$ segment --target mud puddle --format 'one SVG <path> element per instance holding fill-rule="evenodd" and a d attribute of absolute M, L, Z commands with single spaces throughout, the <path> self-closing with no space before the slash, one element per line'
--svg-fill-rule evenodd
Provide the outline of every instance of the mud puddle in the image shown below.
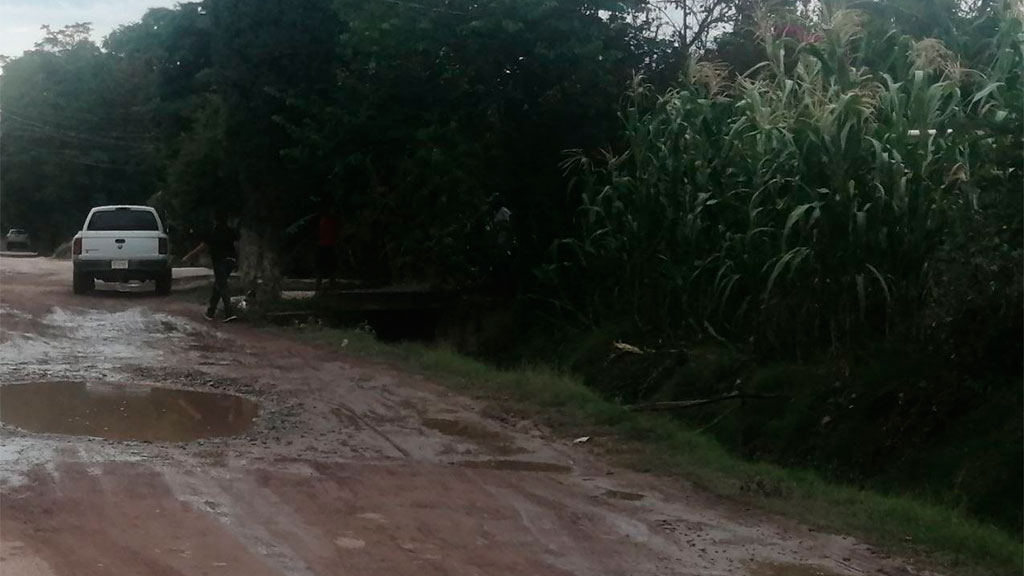
<path fill-rule="evenodd" d="M 36 383 L 0 386 L 0 422 L 30 432 L 99 437 L 114 440 L 183 442 L 205 438 L 239 435 L 249 429 L 260 410 L 255 402 L 235 395 L 110 383 L 98 384 L 75 382 L 40 382 Z"/>
<path fill-rule="evenodd" d="M 466 460 L 455 463 L 458 465 L 464 467 L 480 469 L 531 472 L 536 472 L 559 473 L 566 474 L 572 471 L 571 467 L 563 465 L 547 462 L 530 461 L 520 460 Z"/>
<path fill-rule="evenodd" d="M 811 565 L 801 564 L 759 562 L 749 564 L 747 574 L 750 576 L 839 576 L 839 574 L 827 570 L 823 568 Z"/>

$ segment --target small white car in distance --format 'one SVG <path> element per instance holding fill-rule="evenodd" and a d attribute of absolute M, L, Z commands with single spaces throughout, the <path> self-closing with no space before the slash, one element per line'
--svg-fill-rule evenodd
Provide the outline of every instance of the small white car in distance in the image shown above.
<path fill-rule="evenodd" d="M 172 275 L 169 257 L 169 240 L 159 215 L 153 208 L 145 206 L 103 206 L 93 208 L 89 213 L 81 231 L 73 238 L 73 290 L 76 295 L 94 290 L 96 278 L 106 282 L 155 281 L 157 294 L 167 294 L 171 291 Z"/>
<path fill-rule="evenodd" d="M 28 233 L 22 229 L 12 228 L 8 232 L 5 238 L 7 250 L 28 250 L 30 247 L 30 241 Z"/>

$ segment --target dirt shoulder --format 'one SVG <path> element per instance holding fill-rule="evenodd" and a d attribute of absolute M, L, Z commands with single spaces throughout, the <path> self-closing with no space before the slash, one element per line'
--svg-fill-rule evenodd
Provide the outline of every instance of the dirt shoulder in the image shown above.
<path fill-rule="evenodd" d="M 749 510 L 673 480 L 618 467 L 591 442 L 581 443 L 525 418 L 503 418 L 481 403 L 424 377 L 332 347 L 311 344 L 279 330 L 204 322 L 196 293 L 167 298 L 112 292 L 81 298 L 72 297 L 67 262 L 0 259 L 0 382 L 5 386 L 36 382 L 82 382 L 142 389 L 153 387 L 228 393 L 258 401 L 261 411 L 245 435 L 180 443 L 119 441 L 31 432 L 0 426 L 0 570 L 4 575 L 195 574 L 261 575 L 410 574 L 648 575 L 767 574 L 920 574 L 852 538 L 811 531 L 796 523 Z"/>

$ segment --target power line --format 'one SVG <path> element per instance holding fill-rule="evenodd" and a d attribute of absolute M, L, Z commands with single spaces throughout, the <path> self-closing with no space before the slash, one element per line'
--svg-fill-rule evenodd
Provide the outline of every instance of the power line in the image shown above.
<path fill-rule="evenodd" d="M 78 148 L 91 149 L 100 148 L 124 153 L 133 152 L 149 152 L 157 149 L 155 145 L 132 144 L 125 143 L 107 142 L 75 137 L 70 135 L 40 131 L 22 129 L 4 132 L 3 136 L 10 138 L 45 139 L 50 139 L 65 143 Z"/>
<path fill-rule="evenodd" d="M 32 99 L 35 106 L 46 105 L 48 113 L 58 113 L 72 120 L 89 119 L 87 120 L 120 119 L 125 115 L 136 115 L 144 118 L 147 112 L 136 107 L 122 107 L 117 109 L 117 113 L 111 114 L 104 114 L 95 109 L 91 111 L 85 111 L 68 108 L 66 103 L 74 98 L 69 97 L 63 98 L 55 98 L 47 94 L 36 93 Z M 25 115 L 28 110 L 16 106 L 13 111 L 9 103 L 3 110 Z"/>
<path fill-rule="evenodd" d="M 116 164 L 85 158 L 78 152 L 72 150 L 50 149 L 27 146 L 18 146 L 22 149 L 44 154 L 56 161 L 110 169 L 131 170 L 136 170 L 141 168 L 138 164 Z M 9 158 L 5 161 L 10 162 Z"/>
<path fill-rule="evenodd" d="M 7 112 L 2 116 L 16 122 L 41 129 L 65 132 L 79 134 L 78 128 L 86 128 L 89 136 L 114 140 L 136 141 L 140 139 L 146 139 L 150 136 L 150 132 L 140 131 L 99 130 L 95 130 L 90 126 L 82 126 L 78 123 L 72 128 L 39 121 L 15 113 Z"/>
<path fill-rule="evenodd" d="M 122 148 L 146 150 L 156 149 L 155 145 L 142 140 L 129 140 L 109 138 L 59 129 L 21 120 L 15 118 L 16 123 L 21 121 L 22 125 L 13 127 L 3 131 L 3 135 L 46 137 L 67 142 L 93 146 L 100 145 Z"/>
<path fill-rule="evenodd" d="M 37 114 L 25 114 L 21 112 L 12 112 L 8 109 L 4 109 L 2 116 L 24 123 L 48 129 L 73 131 L 86 125 L 98 123 L 108 125 L 118 122 L 93 119 L 88 121 L 63 119 L 55 116 L 43 117 Z M 93 130 L 93 126 L 88 126 L 89 132 L 96 132 L 110 138 L 146 138 L 152 133 L 147 130 L 130 130 L 105 128 L 101 130 Z"/>
<path fill-rule="evenodd" d="M 77 131 L 82 129 L 111 139 L 131 139 L 148 138 L 151 132 L 147 127 L 146 120 L 114 115 L 103 115 L 88 113 L 76 113 L 64 108 L 53 107 L 46 110 L 28 110 L 8 105 L 0 108 L 0 118 L 14 119 L 20 122 L 34 125 L 37 127 L 56 130 Z M 141 127 L 132 131 L 126 127 Z"/>

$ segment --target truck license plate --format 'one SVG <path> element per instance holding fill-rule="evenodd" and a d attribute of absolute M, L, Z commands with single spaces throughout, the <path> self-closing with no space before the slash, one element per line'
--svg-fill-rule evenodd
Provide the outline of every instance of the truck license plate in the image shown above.
<path fill-rule="evenodd" d="M 112 260 L 111 263 L 111 268 L 117 270 L 124 270 L 128 269 L 128 260 Z"/>

